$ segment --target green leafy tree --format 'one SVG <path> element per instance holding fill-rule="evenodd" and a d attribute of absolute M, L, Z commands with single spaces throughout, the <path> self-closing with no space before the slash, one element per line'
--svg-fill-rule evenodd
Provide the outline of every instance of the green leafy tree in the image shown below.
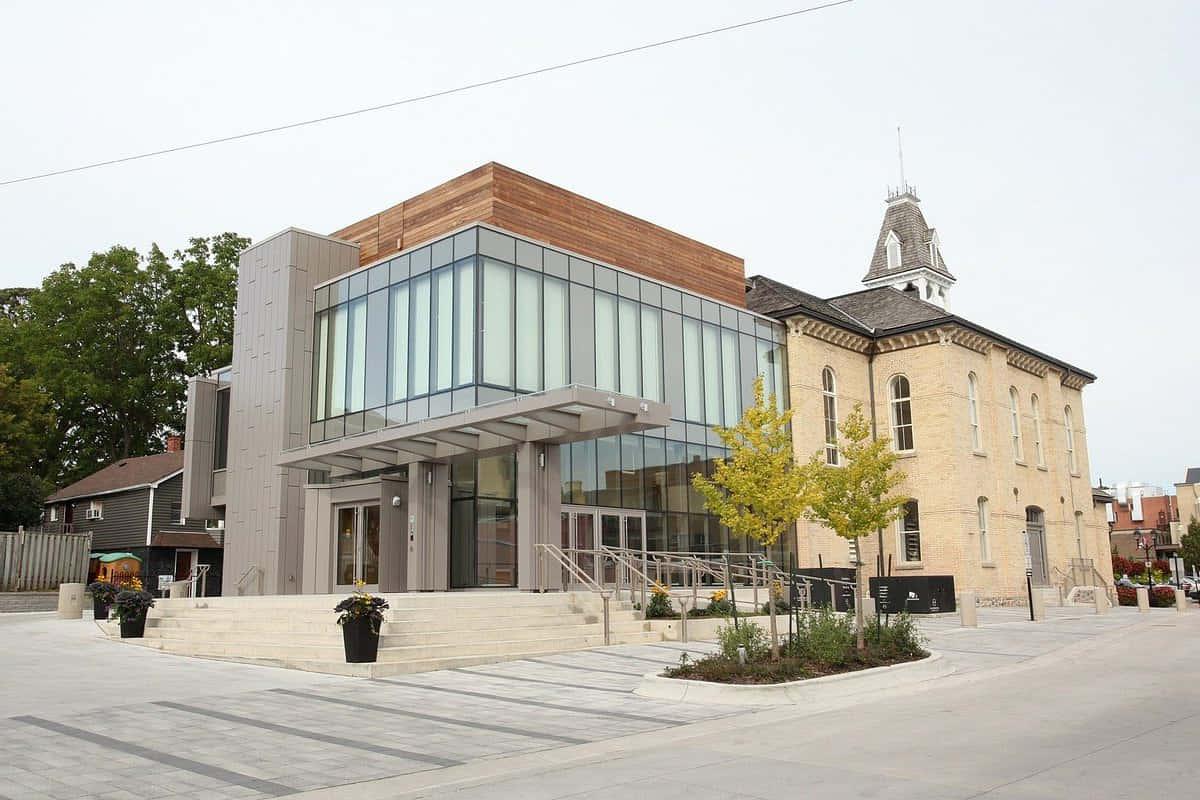
<path fill-rule="evenodd" d="M 1193 515 L 1187 527 L 1187 532 L 1181 538 L 1181 548 L 1180 553 L 1183 558 L 1187 568 L 1194 569 L 1200 566 L 1200 521 Z"/>
<path fill-rule="evenodd" d="M 9 374 L 8 364 L 0 363 L 0 530 L 14 530 L 18 525 L 31 526 L 40 522 L 43 500 L 50 488 L 40 477 L 45 468 L 45 432 L 54 425 L 48 397 L 39 391 L 32 380 L 20 380 Z"/>
<path fill-rule="evenodd" d="M 765 397 L 761 375 L 754 382 L 754 404 L 746 409 L 738 424 L 729 428 L 718 426 L 713 428 L 730 452 L 729 457 L 716 461 L 711 480 L 699 472 L 693 476 L 693 486 L 705 499 L 705 506 L 736 536 L 748 535 L 767 547 L 775 544 L 783 533 L 795 524 L 807 506 L 807 491 L 804 475 L 795 464 L 790 433 L 791 409 L 779 410 L 774 394 Z M 774 610 L 775 591 L 769 591 L 771 611 L 772 657 L 778 657 L 778 639 Z"/>
<path fill-rule="evenodd" d="M 894 469 L 897 456 L 887 439 L 872 440 L 870 426 L 858 403 L 839 427 L 839 466 L 827 464 L 823 449 L 814 454 L 802 469 L 803 480 L 809 487 L 809 504 L 804 515 L 856 544 L 855 552 L 859 552 L 858 542 L 860 538 L 885 527 L 899 517 L 909 497 L 891 492 L 907 477 Z M 866 595 L 861 558 L 855 565 L 858 597 L 856 601 L 858 650 L 865 648 L 862 602 Z"/>
<path fill-rule="evenodd" d="M 186 374 L 190 376 L 208 372 L 231 363 L 234 316 L 237 295 L 237 266 L 240 253 L 250 245 L 250 239 L 228 232 L 208 238 L 192 237 L 186 249 L 174 251 L 173 259 L 178 267 L 172 272 L 170 286 L 172 318 L 170 322 L 180 353 L 184 356 Z"/>

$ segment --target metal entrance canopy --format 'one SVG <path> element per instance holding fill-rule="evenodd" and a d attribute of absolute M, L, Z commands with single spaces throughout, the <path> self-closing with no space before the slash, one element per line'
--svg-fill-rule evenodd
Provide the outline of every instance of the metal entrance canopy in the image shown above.
<path fill-rule="evenodd" d="M 427 419 L 282 451 L 278 466 L 332 471 L 334 475 L 350 474 L 424 461 L 442 461 L 465 454 L 484 455 L 528 442 L 565 443 L 668 426 L 671 408 L 667 404 L 579 385 L 570 386 L 514 397 Z"/>

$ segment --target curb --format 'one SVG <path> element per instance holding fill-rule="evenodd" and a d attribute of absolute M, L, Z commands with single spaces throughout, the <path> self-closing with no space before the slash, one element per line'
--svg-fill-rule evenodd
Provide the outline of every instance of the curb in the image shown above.
<path fill-rule="evenodd" d="M 797 704 L 818 699 L 833 699 L 897 687 L 943 677 L 952 673 L 954 668 L 940 653 L 933 652 L 922 660 L 809 679 L 766 685 L 741 685 L 662 677 L 659 673 L 646 673 L 633 693 L 643 697 L 678 702 L 748 706 L 772 706 Z"/>

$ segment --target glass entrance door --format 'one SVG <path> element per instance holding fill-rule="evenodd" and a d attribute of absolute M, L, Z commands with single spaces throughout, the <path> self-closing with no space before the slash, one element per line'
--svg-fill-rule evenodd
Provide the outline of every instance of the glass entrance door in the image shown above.
<path fill-rule="evenodd" d="M 640 552 L 644 545 L 644 512 L 619 509 L 567 506 L 563 506 L 561 520 L 561 544 L 564 549 L 574 550 L 573 557 L 579 568 L 599 583 L 609 585 L 628 584 L 629 575 L 618 569 L 617 560 L 598 552 L 604 547 L 636 550 Z"/>
<path fill-rule="evenodd" d="M 336 511 L 337 541 L 337 585 L 344 587 L 351 587 L 360 581 L 372 588 L 378 587 L 379 559 L 380 509 L 379 504 L 338 507 Z"/>

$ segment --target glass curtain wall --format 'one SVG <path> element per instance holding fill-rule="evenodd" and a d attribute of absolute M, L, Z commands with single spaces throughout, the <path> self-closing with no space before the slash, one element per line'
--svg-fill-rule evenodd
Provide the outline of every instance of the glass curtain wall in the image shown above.
<path fill-rule="evenodd" d="M 311 442 L 320 441 L 460 410 L 480 403 L 576 383 L 671 404 L 673 420 L 700 425 L 734 424 L 751 401 L 754 376 L 763 374 L 767 393 L 786 399 L 782 326 L 749 313 L 485 228 L 471 228 L 315 290 Z"/>
<path fill-rule="evenodd" d="M 516 455 L 508 454 L 458 462 L 451 465 L 451 482 L 450 579 L 452 588 L 480 586 L 515 586 L 517 581 L 516 482 Z"/>

